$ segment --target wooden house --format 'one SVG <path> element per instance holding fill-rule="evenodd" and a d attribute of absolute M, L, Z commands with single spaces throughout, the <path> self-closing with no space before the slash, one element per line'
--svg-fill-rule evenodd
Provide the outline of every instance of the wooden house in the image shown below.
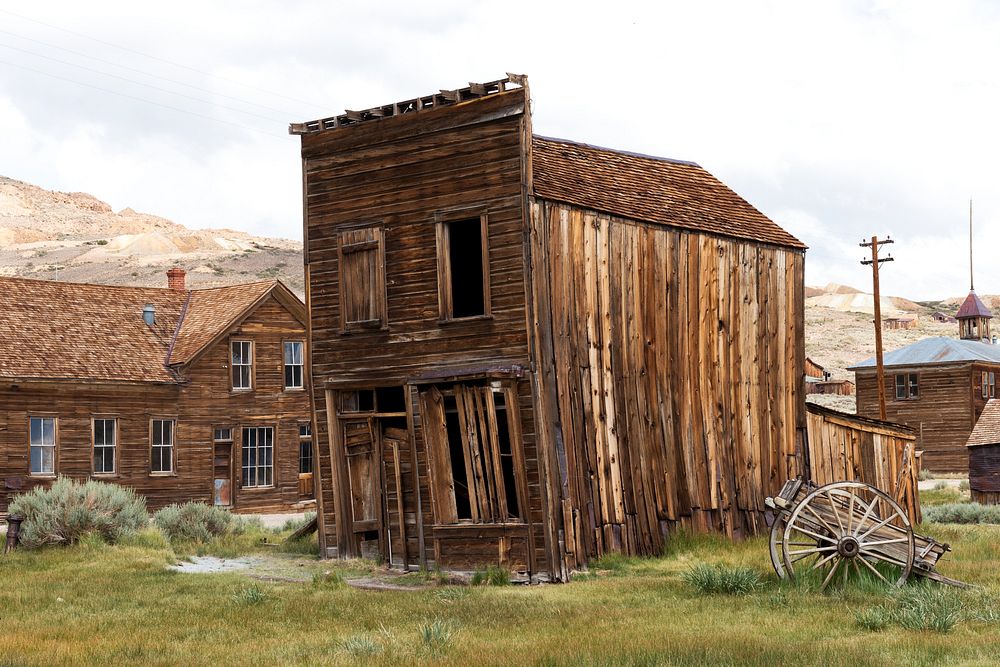
<path fill-rule="evenodd" d="M 0 277 L 0 512 L 4 512 L 12 495 L 62 476 L 89 478 L 130 486 L 146 497 L 152 510 L 177 501 L 203 501 L 245 512 L 288 511 L 314 503 L 309 388 L 306 361 L 306 314 L 303 302 L 280 282 L 270 281 L 211 289 L 186 290 L 183 270 L 172 269 L 169 288 L 117 287 Z"/>
<path fill-rule="evenodd" d="M 986 404 L 967 441 L 970 492 L 972 501 L 984 504 L 1000 504 L 1000 399 L 991 399 Z"/>
<path fill-rule="evenodd" d="M 890 330 L 908 330 L 915 329 L 918 324 L 918 319 L 914 316 L 904 316 L 900 317 L 891 317 L 883 319 L 883 328 Z"/>
<path fill-rule="evenodd" d="M 1000 375 L 1000 347 L 990 342 L 990 312 L 971 291 L 957 316 L 960 338 L 936 337 L 924 339 L 884 355 L 884 383 L 886 395 L 886 415 L 888 420 L 908 425 L 917 431 L 919 446 L 924 451 L 923 466 L 932 472 L 968 472 L 967 441 L 988 400 L 997 396 L 997 379 Z M 872 418 L 880 416 L 875 361 L 873 357 L 848 369 L 856 373 L 857 414 Z"/>
<path fill-rule="evenodd" d="M 533 134 L 526 79 L 514 77 L 291 126 L 301 138 L 307 294 L 322 494 L 321 546 L 329 556 L 380 555 L 393 565 L 470 569 L 499 563 L 533 577 L 565 579 L 568 571 L 603 553 L 654 554 L 678 527 L 741 536 L 763 530 L 764 498 L 802 470 L 804 331 L 803 245 L 695 163 L 632 154 Z"/>

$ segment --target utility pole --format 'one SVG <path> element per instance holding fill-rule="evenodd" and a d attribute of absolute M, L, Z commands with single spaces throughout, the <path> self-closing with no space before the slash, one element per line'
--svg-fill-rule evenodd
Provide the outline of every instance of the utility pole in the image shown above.
<path fill-rule="evenodd" d="M 876 347 L 877 388 L 878 392 L 880 415 L 881 420 L 886 421 L 886 405 L 884 381 L 882 334 L 879 277 L 879 267 L 882 262 L 894 261 L 890 254 L 883 258 L 879 258 L 878 251 L 880 246 L 894 243 L 890 238 L 880 241 L 877 236 L 872 236 L 870 242 L 860 242 L 860 247 L 870 247 L 872 255 L 870 260 L 861 260 L 862 265 L 871 265 L 873 274 L 874 319 Z"/>

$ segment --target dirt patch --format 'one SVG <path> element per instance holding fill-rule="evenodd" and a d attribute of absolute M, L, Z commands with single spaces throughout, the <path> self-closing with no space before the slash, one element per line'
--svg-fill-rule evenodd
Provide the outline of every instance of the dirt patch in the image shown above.
<path fill-rule="evenodd" d="M 203 573 L 208 574 L 233 572 L 247 570 L 260 564 L 263 559 L 255 557 L 247 557 L 224 559 L 211 556 L 192 556 L 189 561 L 181 562 L 168 567 L 173 570 L 186 573 Z"/>

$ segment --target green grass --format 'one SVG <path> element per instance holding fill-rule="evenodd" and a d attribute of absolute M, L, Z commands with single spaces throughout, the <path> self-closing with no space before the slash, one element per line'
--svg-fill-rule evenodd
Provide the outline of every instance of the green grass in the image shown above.
<path fill-rule="evenodd" d="M 266 554 L 288 570 L 274 580 L 259 580 L 237 573 L 206 575 L 177 573 L 166 568 L 178 556 L 156 531 L 145 531 L 114 547 L 91 541 L 72 547 L 19 552 L 0 558 L 0 611 L 4 629 L 0 665 L 138 664 L 465 665 L 790 665 L 993 665 L 1000 636 L 1000 526 L 925 524 L 918 529 L 954 546 L 940 564 L 944 574 L 982 586 L 969 592 L 916 584 L 899 591 L 871 582 L 820 593 L 812 582 L 777 582 L 770 568 L 766 540 L 757 537 L 734 545 L 715 537 L 687 537 L 654 560 L 607 556 L 593 564 L 590 577 L 564 586 L 428 586 L 406 591 L 363 591 L 343 584 L 346 578 L 384 576 L 370 561 L 332 562 L 258 546 L 251 540 L 229 544 L 223 550 Z M 760 583 L 744 595 L 705 594 L 685 581 L 685 574 L 703 565 L 722 571 L 750 570 Z M 300 584 L 282 577 L 298 574 Z"/>

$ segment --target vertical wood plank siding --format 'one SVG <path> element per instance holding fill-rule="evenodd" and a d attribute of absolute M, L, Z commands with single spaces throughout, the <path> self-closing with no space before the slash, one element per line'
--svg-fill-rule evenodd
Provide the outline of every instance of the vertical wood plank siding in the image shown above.
<path fill-rule="evenodd" d="M 801 430 L 806 425 L 803 405 L 803 252 L 639 223 L 537 198 L 531 204 L 534 299 L 549 306 L 550 337 L 538 332 L 539 377 L 554 379 L 542 387 L 556 396 L 554 421 L 565 462 L 559 461 L 569 508 L 563 515 L 567 568 L 609 551 L 658 553 L 671 529 L 677 526 L 722 531 L 734 538 L 761 530 L 764 497 L 777 492 L 787 478 L 801 473 Z"/>
<path fill-rule="evenodd" d="M 819 485 L 848 480 L 864 482 L 883 490 L 897 501 L 914 524 L 921 523 L 918 483 L 919 467 L 917 460 L 917 436 L 912 430 L 895 424 L 859 418 L 855 415 L 840 413 L 811 404 L 807 404 L 808 439 L 811 480 Z"/>

